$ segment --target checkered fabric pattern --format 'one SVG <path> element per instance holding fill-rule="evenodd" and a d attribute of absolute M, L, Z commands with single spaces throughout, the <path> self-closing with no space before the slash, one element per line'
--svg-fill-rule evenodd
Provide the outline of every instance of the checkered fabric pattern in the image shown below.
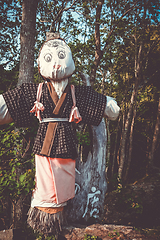
<path fill-rule="evenodd" d="M 10 115 L 15 122 L 18 127 L 25 127 L 29 126 L 33 120 L 34 114 L 31 114 L 30 111 L 34 104 L 36 100 L 36 96 L 38 85 L 30 83 L 26 83 L 14 89 L 3 94 L 5 100 L 9 110 Z M 92 125 L 99 125 L 102 119 L 104 112 L 106 104 L 106 98 L 105 96 L 94 91 L 91 87 L 81 86 L 76 86 L 75 89 L 76 100 L 76 104 L 82 117 L 82 122 Z M 59 122 L 56 132 L 55 138 L 51 150 L 50 157 L 55 158 L 70 158 L 74 159 L 77 157 L 77 153 L 76 149 L 77 141 L 74 129 L 73 128 L 73 124 L 68 122 Z M 73 103 L 71 93 L 71 89 L 67 94 L 66 98 L 63 103 L 61 109 L 62 107 L 61 115 L 57 115 L 53 114 L 53 112 L 55 105 L 49 93 L 48 89 L 47 84 L 43 84 L 42 94 L 40 102 L 44 105 L 45 110 L 41 114 L 42 119 L 45 118 L 52 118 L 56 117 L 69 118 L 70 113 Z M 37 134 L 33 148 L 33 153 L 40 155 L 41 150 L 47 129 L 48 123 L 40 123 Z"/>

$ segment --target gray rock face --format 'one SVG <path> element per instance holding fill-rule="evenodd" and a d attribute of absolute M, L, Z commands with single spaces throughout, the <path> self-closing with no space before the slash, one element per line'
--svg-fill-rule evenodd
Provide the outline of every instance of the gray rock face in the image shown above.
<path fill-rule="evenodd" d="M 67 208 L 67 219 L 72 222 L 76 221 L 87 222 L 91 218 L 97 220 L 101 218 L 103 212 L 104 206 L 105 195 L 107 190 L 107 184 L 105 174 L 105 170 L 106 142 L 107 137 L 105 123 L 103 119 L 98 127 L 92 127 L 93 139 L 93 152 L 89 154 L 86 162 L 79 162 L 76 173 L 76 193 L 75 198 L 71 200 Z"/>
<path fill-rule="evenodd" d="M 67 219 L 71 222 L 87 222 L 91 219 L 98 221 L 101 217 L 103 213 L 105 196 L 107 189 L 107 183 L 105 174 L 106 164 L 106 154 L 107 136 L 106 127 L 104 119 L 100 123 L 97 127 L 91 125 L 92 135 L 92 152 L 89 152 L 87 159 L 84 163 L 79 161 L 77 165 L 76 178 L 76 193 L 75 198 L 71 200 L 67 207 L 66 213 Z M 90 86 L 90 80 L 88 74 L 82 74 L 82 78 L 85 85 Z"/>

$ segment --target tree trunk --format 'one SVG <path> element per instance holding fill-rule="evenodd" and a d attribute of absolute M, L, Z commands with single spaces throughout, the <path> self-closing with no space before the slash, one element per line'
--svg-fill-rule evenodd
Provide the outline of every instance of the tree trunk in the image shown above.
<path fill-rule="evenodd" d="M 155 151 L 158 138 L 160 126 L 160 96 L 159 98 L 158 109 L 157 113 L 157 117 L 154 131 L 153 137 L 151 150 L 149 156 L 149 165 L 151 166 L 155 165 L 153 163 L 154 159 L 154 155 Z"/>
<path fill-rule="evenodd" d="M 119 115 L 117 127 L 115 141 L 114 149 L 113 154 L 113 155 L 112 167 L 111 174 L 112 179 L 114 175 L 115 163 L 117 155 L 116 156 L 117 150 L 117 145 L 119 130 L 118 132 L 120 124 L 121 116 Z"/>
<path fill-rule="evenodd" d="M 34 61 L 35 43 L 35 39 L 36 19 L 36 12 L 39 0 L 33 0 L 35 1 L 29 0 L 23 0 L 22 7 L 22 18 L 21 27 L 20 40 L 21 48 L 20 57 L 20 61 L 19 76 L 18 85 L 21 85 L 22 83 L 33 82 L 34 70 Z"/>
<path fill-rule="evenodd" d="M 139 74 L 142 66 L 140 60 L 141 62 L 142 48 L 142 43 L 140 44 L 138 54 L 137 51 L 137 40 L 135 35 L 135 65 L 134 69 L 135 73 L 135 81 L 134 85 L 130 102 L 130 106 L 129 107 L 127 116 L 125 120 L 124 132 L 123 130 L 122 133 L 121 145 L 120 158 L 120 165 L 118 171 L 118 175 L 119 179 L 122 179 L 122 174 L 125 160 L 126 150 L 126 145 L 127 135 L 129 128 L 131 115 L 133 110 L 133 106 L 136 100 L 137 95 L 138 91 L 139 78 Z"/>
<path fill-rule="evenodd" d="M 87 222 L 91 219 L 98 220 L 100 219 L 103 213 L 105 196 L 107 189 L 107 184 L 105 175 L 106 161 L 106 150 L 107 136 L 105 123 L 104 118 L 98 127 L 91 126 L 93 135 L 93 151 L 89 153 L 88 157 L 86 162 L 78 162 L 77 166 L 76 177 L 76 193 L 75 198 L 71 200 L 67 208 L 67 217 L 69 221 L 74 222 Z M 85 77 L 87 85 L 89 84 L 89 80 L 87 76 Z M 84 75 L 82 79 L 84 81 Z"/>
<path fill-rule="evenodd" d="M 132 147 L 133 140 L 133 136 L 134 124 L 136 116 L 136 109 L 137 111 L 136 105 L 135 107 L 132 119 L 130 131 L 129 142 L 129 153 L 128 157 L 127 166 L 126 168 L 124 180 L 126 181 L 127 179 L 130 166 L 131 162 L 132 153 L 133 145 Z"/>
<path fill-rule="evenodd" d="M 122 133 L 121 143 L 120 160 L 120 165 L 118 171 L 118 175 L 119 179 L 122 179 L 122 176 L 123 168 L 125 160 L 126 146 L 127 135 L 130 123 L 131 114 L 132 114 L 133 105 L 137 95 L 138 87 L 136 82 L 136 86 L 135 84 L 132 94 L 129 108 L 126 120 L 125 121 L 124 131 Z"/>
<path fill-rule="evenodd" d="M 34 76 L 34 60 L 35 44 L 35 40 L 36 18 L 36 12 L 39 0 L 23 0 L 22 7 L 22 19 L 21 26 L 20 41 L 21 45 L 20 60 L 19 77 L 17 86 L 21 85 L 22 83 L 33 82 Z M 13 203 L 14 207 L 13 214 L 12 212 L 14 225 L 13 227 L 17 228 L 21 226 L 22 224 L 23 211 L 24 201 L 24 197 L 22 194 L 19 199 Z M 17 175 L 17 181 L 19 181 L 19 176 L 24 173 L 21 167 L 20 169 L 16 169 Z M 18 154 L 16 158 L 19 158 Z"/>

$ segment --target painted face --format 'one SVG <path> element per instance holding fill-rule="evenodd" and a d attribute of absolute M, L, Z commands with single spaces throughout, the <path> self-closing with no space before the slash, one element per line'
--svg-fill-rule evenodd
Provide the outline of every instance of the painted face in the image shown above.
<path fill-rule="evenodd" d="M 40 52 L 39 56 L 37 60 L 41 75 L 46 78 L 48 78 L 52 80 L 60 80 L 69 77 L 74 72 L 75 68 L 74 62 L 73 60 L 71 51 L 68 45 L 62 40 L 58 39 L 53 39 L 55 40 L 50 40 L 45 43 L 42 48 Z"/>

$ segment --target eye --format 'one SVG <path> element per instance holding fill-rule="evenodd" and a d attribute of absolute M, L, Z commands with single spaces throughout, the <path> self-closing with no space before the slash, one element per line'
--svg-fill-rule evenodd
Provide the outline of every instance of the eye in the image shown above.
<path fill-rule="evenodd" d="M 45 61 L 47 62 L 51 62 L 52 58 L 52 55 L 48 53 L 44 56 Z"/>
<path fill-rule="evenodd" d="M 60 59 L 64 59 L 66 56 L 65 51 L 62 51 L 62 50 L 58 52 L 58 56 Z"/>

